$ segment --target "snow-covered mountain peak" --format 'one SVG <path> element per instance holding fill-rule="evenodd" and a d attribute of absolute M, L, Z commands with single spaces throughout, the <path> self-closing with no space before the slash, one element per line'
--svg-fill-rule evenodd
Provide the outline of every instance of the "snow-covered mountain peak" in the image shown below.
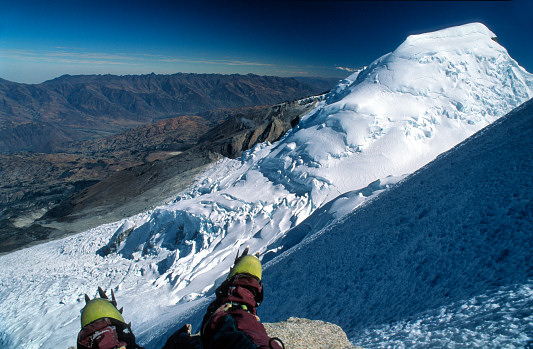
<path fill-rule="evenodd" d="M 431 138 L 431 124 L 440 123 L 441 116 L 465 121 L 471 124 L 486 123 L 492 121 L 485 118 L 498 116 L 498 111 L 505 105 L 516 106 L 533 96 L 532 76 L 522 68 L 510 57 L 505 49 L 494 40 L 495 35 L 479 22 L 467 25 L 446 29 L 431 33 L 410 36 L 396 50 L 383 56 L 375 61 L 363 71 L 355 73 L 340 83 L 326 99 L 328 106 L 320 113 L 313 115 L 312 124 L 317 125 L 328 121 L 332 127 L 339 126 L 343 132 L 358 134 L 347 138 L 348 143 L 353 146 L 363 146 L 366 138 L 375 138 L 381 134 L 383 130 L 375 126 L 386 126 L 392 121 L 412 121 L 416 124 L 419 118 L 428 120 L 422 132 L 413 132 L 414 137 Z M 349 119 L 350 114 L 359 120 L 363 116 L 367 118 L 366 130 L 361 130 L 354 125 L 340 119 Z M 410 127 L 403 127 L 408 134 Z M 497 100 L 491 102 L 491 97 Z"/>
<path fill-rule="evenodd" d="M 494 34 L 479 22 L 426 34 L 412 35 L 394 51 L 379 58 L 364 70 L 353 74 L 338 84 L 326 98 L 325 102 L 303 119 L 299 126 L 280 143 L 277 154 L 263 161 L 270 162 L 269 168 L 282 167 L 291 170 L 282 177 L 312 189 L 312 181 L 318 179 L 320 183 L 334 184 L 340 193 L 359 188 L 378 178 L 411 172 L 460 141 L 533 96 L 533 75 L 521 68 L 494 39 Z M 314 204 L 319 205 L 329 199 L 322 197 Z M 345 173 L 354 173 L 347 184 Z"/>
<path fill-rule="evenodd" d="M 502 54 L 507 56 L 506 50 L 496 42 L 496 35 L 480 22 L 444 29 L 439 31 L 409 36 L 401 45 L 392 52 L 385 54 L 361 71 L 356 72 L 339 83 L 337 87 L 333 89 L 333 93 L 327 97 L 330 103 L 338 101 L 346 96 L 359 84 L 367 80 L 371 83 L 384 85 L 393 90 L 397 90 L 398 85 L 393 82 L 399 79 L 404 87 L 409 80 L 417 80 L 431 72 L 425 71 L 418 71 L 417 63 L 424 65 L 441 61 L 440 63 L 463 60 L 458 56 L 478 55 L 480 60 Z M 462 62 L 464 66 L 471 65 L 467 62 Z M 419 92 L 420 89 L 410 88 L 414 91 Z M 412 65 L 402 66 L 411 61 Z M 439 76 L 434 76 L 435 81 Z M 440 70 L 446 71 L 446 67 Z"/>
<path fill-rule="evenodd" d="M 481 23 L 471 23 L 463 25 L 444 29 L 433 32 L 412 35 L 408 36 L 405 42 L 395 51 L 402 51 L 405 47 L 414 46 L 420 47 L 425 46 L 432 46 L 434 47 L 433 51 L 437 51 L 443 48 L 449 49 L 453 48 L 458 49 L 462 49 L 465 47 L 470 47 L 485 44 L 488 39 L 495 41 L 497 36 L 484 25 Z"/>

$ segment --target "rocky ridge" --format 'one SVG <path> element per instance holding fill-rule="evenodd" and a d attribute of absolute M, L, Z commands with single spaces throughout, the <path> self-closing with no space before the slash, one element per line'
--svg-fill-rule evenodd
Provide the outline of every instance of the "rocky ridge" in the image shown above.
<path fill-rule="evenodd" d="M 163 199 L 184 190 L 205 167 L 224 156 L 236 158 L 259 142 L 275 142 L 289 129 L 298 123 L 300 117 L 313 107 L 322 97 L 312 97 L 270 106 L 239 108 L 227 108 L 209 111 L 196 116 L 182 116 L 161 121 L 113 136 L 87 141 L 62 145 L 64 152 L 52 154 L 34 153 L 0 154 L 0 174 L 4 179 L 0 192 L 0 234 L 3 238 L 0 247 L 0 252 L 6 252 L 34 243 L 85 230 L 100 224 L 120 219 L 157 205 Z"/>

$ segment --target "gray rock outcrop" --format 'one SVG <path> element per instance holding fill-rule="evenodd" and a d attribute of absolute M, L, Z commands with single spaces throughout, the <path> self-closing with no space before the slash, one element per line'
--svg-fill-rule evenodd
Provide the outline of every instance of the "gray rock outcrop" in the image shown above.
<path fill-rule="evenodd" d="M 318 320 L 312 320 L 301 318 L 290 317 L 288 320 L 276 323 L 264 323 L 265 328 L 270 336 L 280 338 L 283 342 L 286 349 L 325 349 L 329 348 L 334 349 L 361 349 L 352 345 L 348 339 L 346 333 L 338 325 Z"/>

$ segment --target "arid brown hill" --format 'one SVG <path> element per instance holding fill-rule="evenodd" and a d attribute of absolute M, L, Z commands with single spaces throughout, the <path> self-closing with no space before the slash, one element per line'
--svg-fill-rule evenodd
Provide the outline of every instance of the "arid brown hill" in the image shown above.
<path fill-rule="evenodd" d="M 217 108 L 230 108 L 274 104 L 318 94 L 334 85 L 334 79 L 320 79 L 308 80 L 304 83 L 292 78 L 286 78 L 254 75 L 188 74 L 179 73 L 171 75 L 158 75 L 154 74 L 121 76 L 107 75 L 85 75 L 73 76 L 67 75 L 36 85 L 16 83 L 0 79 L 0 153 L 12 152 L 25 150 L 47 152 L 56 152 L 60 145 L 70 141 L 78 141 L 113 134 L 159 120 L 188 114 L 192 115 Z"/>

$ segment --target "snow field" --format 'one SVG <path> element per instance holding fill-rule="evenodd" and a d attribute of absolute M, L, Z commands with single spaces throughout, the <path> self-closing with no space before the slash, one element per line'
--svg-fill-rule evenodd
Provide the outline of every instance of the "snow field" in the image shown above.
<path fill-rule="evenodd" d="M 416 316 L 413 320 L 405 320 L 368 328 L 351 340 L 365 348 L 381 348 L 385 345 L 393 348 L 432 347 L 460 348 L 465 346 L 476 347 L 521 348 L 532 344 L 533 322 L 533 283 L 522 284 L 499 287 L 486 293 L 430 311 L 426 311 Z"/>

